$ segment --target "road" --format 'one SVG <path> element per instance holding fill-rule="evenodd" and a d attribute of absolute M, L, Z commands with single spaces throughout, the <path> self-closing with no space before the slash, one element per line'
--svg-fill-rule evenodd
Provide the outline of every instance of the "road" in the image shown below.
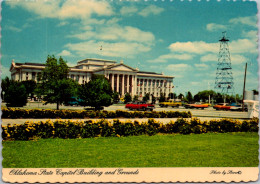
<path fill-rule="evenodd" d="M 227 111 L 218 111 L 214 109 L 211 107 L 203 109 L 185 109 L 184 107 L 174 108 L 169 107 L 167 108 L 163 107 L 163 108 L 158 105 L 156 105 L 154 110 L 157 111 L 189 111 L 191 112 L 193 117 L 200 117 L 225 118 L 229 118 L 244 119 L 248 117 L 247 112 Z M 42 103 L 38 103 L 34 102 L 35 103 L 30 102 L 32 103 L 27 103 L 27 106 L 23 107 L 25 109 L 39 108 L 44 109 L 54 109 L 56 108 L 56 104 L 52 104 L 44 105 Z M 112 105 L 108 107 L 106 107 L 103 109 L 109 111 L 122 110 L 127 110 L 129 109 L 125 109 L 124 104 L 115 104 L 117 105 Z M 84 109 L 84 107 L 78 106 L 79 107 L 73 106 L 60 106 L 60 109 L 72 109 L 77 110 L 75 109 L 82 110 Z M 3 107 L 6 104 L 2 104 Z"/>

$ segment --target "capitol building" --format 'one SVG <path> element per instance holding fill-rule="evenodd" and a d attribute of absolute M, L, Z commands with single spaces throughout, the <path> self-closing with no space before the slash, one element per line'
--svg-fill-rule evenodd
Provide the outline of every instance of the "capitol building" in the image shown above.
<path fill-rule="evenodd" d="M 154 97 L 159 97 L 161 93 L 164 93 L 167 98 L 170 92 L 172 94 L 173 82 L 173 77 L 164 75 L 160 73 L 141 71 L 139 69 L 128 66 L 122 62 L 118 63 L 116 61 L 97 59 L 83 59 L 85 60 L 78 61 L 76 66 L 72 67 L 69 67 L 69 75 L 68 77 L 76 81 L 80 84 L 83 84 L 90 81 L 92 74 L 100 74 L 105 76 L 109 81 L 113 90 L 119 93 L 122 98 L 127 92 L 132 96 L 137 95 L 141 97 L 148 93 L 154 95 Z M 35 63 L 15 63 L 13 60 L 10 68 L 11 76 L 12 80 L 22 81 L 27 80 L 33 80 L 37 81 L 37 75 L 45 68 L 45 64 Z"/>

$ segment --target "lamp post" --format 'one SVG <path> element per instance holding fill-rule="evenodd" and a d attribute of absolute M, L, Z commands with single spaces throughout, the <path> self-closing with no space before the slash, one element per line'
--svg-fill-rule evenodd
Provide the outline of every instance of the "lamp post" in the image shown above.
<path fill-rule="evenodd" d="M 5 91 L 2 92 L 3 96 L 3 102 L 4 100 Z"/>

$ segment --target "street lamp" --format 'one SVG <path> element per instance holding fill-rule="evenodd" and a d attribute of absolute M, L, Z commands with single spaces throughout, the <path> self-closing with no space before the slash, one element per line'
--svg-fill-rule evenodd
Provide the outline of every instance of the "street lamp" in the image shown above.
<path fill-rule="evenodd" d="M 5 91 L 2 92 L 3 96 L 3 102 L 4 100 Z"/>

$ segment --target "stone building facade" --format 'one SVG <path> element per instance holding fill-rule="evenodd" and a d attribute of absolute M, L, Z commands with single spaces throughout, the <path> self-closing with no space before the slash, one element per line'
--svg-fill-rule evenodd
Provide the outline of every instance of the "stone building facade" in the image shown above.
<path fill-rule="evenodd" d="M 150 72 L 140 71 L 136 68 L 133 68 L 124 64 L 122 61 L 118 63 L 114 61 L 98 59 L 83 59 L 85 60 L 78 61 L 76 66 L 70 68 L 69 75 L 68 77 L 76 81 L 80 84 L 82 84 L 90 81 L 92 74 L 101 74 L 105 76 L 110 81 L 113 91 L 117 91 L 122 97 L 126 93 L 130 93 L 132 96 L 137 95 L 141 97 L 148 93 L 152 94 L 156 97 L 160 97 L 160 93 L 165 93 L 166 97 L 172 92 L 173 84 L 173 77 L 164 75 L 161 73 Z M 45 68 L 45 64 L 33 63 L 15 63 L 13 60 L 10 69 L 11 75 L 11 79 L 19 81 L 29 80 L 33 80 L 37 81 L 37 75 Z"/>

